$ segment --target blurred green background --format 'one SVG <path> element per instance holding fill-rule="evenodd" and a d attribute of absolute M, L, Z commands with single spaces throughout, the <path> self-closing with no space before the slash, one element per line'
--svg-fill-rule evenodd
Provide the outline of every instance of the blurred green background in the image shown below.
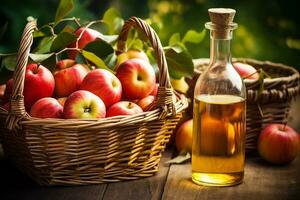
<path fill-rule="evenodd" d="M 133 15 L 144 18 L 148 18 L 160 24 L 161 28 L 159 35 L 163 44 L 167 45 L 170 37 L 173 33 L 179 32 L 182 38 L 188 29 L 193 29 L 199 32 L 203 30 L 205 22 L 209 21 L 208 16 L 207 9 L 213 7 L 230 7 L 237 10 L 235 21 L 239 24 L 239 28 L 234 32 L 234 38 L 232 52 L 234 57 L 245 57 L 284 63 L 295 67 L 300 71 L 300 65 L 298 61 L 300 57 L 300 41 L 299 12 L 297 1 L 271 0 L 253 0 L 249 1 L 241 0 L 181 0 L 114 0 L 103 0 L 99 1 L 91 0 L 74 0 L 75 8 L 69 16 L 75 16 L 87 20 L 101 19 L 104 13 L 109 7 L 113 7 L 120 11 L 122 17 L 126 19 Z M 59 0 L 22 0 L 24 1 L 13 0 L 5 1 L 1 0 L 0 15 L 0 53 L 16 52 L 22 31 L 26 22 L 27 16 L 32 16 L 38 19 L 38 24 L 41 25 L 53 21 Z M 190 43 L 186 46 L 194 58 L 209 57 L 209 34 L 206 34 L 205 38 L 201 43 L 197 44 Z"/>

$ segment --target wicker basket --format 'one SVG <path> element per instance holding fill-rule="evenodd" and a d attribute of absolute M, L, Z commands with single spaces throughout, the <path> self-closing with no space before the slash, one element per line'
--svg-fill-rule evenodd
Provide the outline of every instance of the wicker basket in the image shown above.
<path fill-rule="evenodd" d="M 163 49 L 158 37 L 152 28 L 139 18 L 134 17 L 125 22 L 118 41 L 118 53 L 124 52 L 128 31 L 133 27 L 144 33 L 148 38 L 156 54 L 159 68 L 159 86 L 157 99 L 152 110 L 131 116 L 119 116 L 97 120 L 49 119 L 39 119 L 30 117 L 25 111 L 22 93 L 23 91 L 25 69 L 33 37 L 32 33 L 36 28 L 36 22 L 29 22 L 25 28 L 18 53 L 17 68 L 14 74 L 14 83 L 10 112 L 0 109 L 0 126 L 2 141 L 5 153 L 16 165 L 19 169 L 27 174 L 38 183 L 42 185 L 74 185 L 95 184 L 107 182 L 115 182 L 123 180 L 129 180 L 151 176 L 158 170 L 158 164 L 165 146 L 183 111 L 188 105 L 186 97 L 174 93 L 170 83 L 167 65 Z M 176 102 L 174 102 L 173 94 L 177 95 Z"/>
<path fill-rule="evenodd" d="M 246 132 L 246 150 L 249 152 L 256 150 L 257 143 L 257 139 L 263 127 L 269 123 L 286 123 L 287 121 L 291 101 L 299 92 L 300 88 L 299 77 L 299 73 L 293 68 L 282 64 L 278 64 L 267 61 L 264 62 L 250 59 L 237 58 L 239 59 L 233 59 L 233 62 L 240 62 L 247 63 L 253 66 L 257 69 L 261 68 L 274 78 L 270 79 L 264 79 L 264 89 L 259 95 L 260 84 L 258 80 L 252 80 L 246 79 L 245 84 L 247 89 L 246 124 L 247 127 Z M 189 83 L 190 88 L 188 92 L 188 96 L 193 99 L 195 83 L 198 78 L 208 65 L 210 59 L 199 59 L 195 61 L 195 69 L 193 78 L 186 81 Z M 192 115 L 192 103 L 187 111 Z"/>

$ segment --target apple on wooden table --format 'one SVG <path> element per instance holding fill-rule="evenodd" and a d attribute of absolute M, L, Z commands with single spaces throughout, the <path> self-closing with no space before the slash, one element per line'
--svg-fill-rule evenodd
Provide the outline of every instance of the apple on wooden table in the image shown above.
<path fill-rule="evenodd" d="M 193 119 L 189 119 L 191 120 L 188 120 L 181 125 L 180 126 L 176 133 L 175 138 L 175 144 L 178 151 L 179 152 L 185 151 L 190 152 L 192 151 L 192 145 L 193 127 Z"/>
<path fill-rule="evenodd" d="M 101 98 L 107 108 L 113 104 L 120 101 L 122 96 L 122 87 L 121 83 L 117 77 L 112 73 L 107 70 L 103 69 L 97 69 L 88 73 L 82 82 L 80 89 L 89 91 Z"/>
<path fill-rule="evenodd" d="M 77 63 L 73 60 L 69 59 L 64 59 L 66 60 L 61 60 L 57 63 L 56 67 L 56 71 L 54 72 L 55 86 L 55 93 L 57 97 L 64 97 L 68 96 L 75 91 L 79 90 L 82 81 L 88 72 L 88 70 L 85 66 L 81 64 L 75 64 Z"/>
<path fill-rule="evenodd" d="M 287 164 L 294 160 L 299 152 L 300 144 L 300 140 L 299 136 L 295 131 L 295 130 L 290 127 L 286 125 L 280 124 L 268 124 L 262 131 L 259 137 L 258 142 L 258 151 L 262 158 L 267 161 L 273 164 Z"/>
<path fill-rule="evenodd" d="M 68 119 L 73 118 L 82 119 L 103 118 L 106 116 L 106 109 L 105 105 L 101 99 L 99 97 L 92 93 L 88 91 L 82 90 L 78 90 L 70 95 L 65 102 L 63 112 L 64 117 Z"/>
<path fill-rule="evenodd" d="M 127 99 L 141 99 L 149 95 L 153 90 L 155 86 L 156 82 L 155 73 L 153 68 L 150 64 L 150 63 L 145 61 L 141 59 L 135 59 L 130 59 L 124 62 L 118 67 L 116 76 L 118 77 L 121 82 L 123 91 L 123 97 Z"/>
<path fill-rule="evenodd" d="M 40 118 L 62 118 L 63 116 L 63 106 L 55 99 L 51 97 L 44 97 L 46 98 L 39 99 L 31 108 L 30 112 L 30 116 Z"/>

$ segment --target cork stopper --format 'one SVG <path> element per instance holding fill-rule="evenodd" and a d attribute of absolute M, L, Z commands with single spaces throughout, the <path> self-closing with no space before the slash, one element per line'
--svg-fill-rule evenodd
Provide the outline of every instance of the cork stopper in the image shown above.
<path fill-rule="evenodd" d="M 237 24 L 233 22 L 234 17 L 236 12 L 234 9 L 226 8 L 210 8 L 212 9 L 208 9 L 208 11 L 210 18 L 211 22 L 209 23 L 210 27 L 209 28 L 214 31 L 212 31 L 213 33 L 213 37 L 217 38 L 218 39 L 230 39 L 231 37 L 231 31 L 237 27 Z"/>

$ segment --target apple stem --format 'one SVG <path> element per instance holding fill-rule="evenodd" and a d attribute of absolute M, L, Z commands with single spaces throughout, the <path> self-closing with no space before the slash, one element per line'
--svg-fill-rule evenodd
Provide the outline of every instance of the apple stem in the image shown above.
<path fill-rule="evenodd" d="M 37 64 L 33 71 L 34 74 L 37 74 L 38 72 L 38 71 L 40 64 Z"/>
<path fill-rule="evenodd" d="M 132 108 L 132 104 L 133 103 L 129 102 L 128 107 L 130 110 Z"/>
<path fill-rule="evenodd" d="M 90 108 L 85 108 L 84 111 L 85 113 L 90 112 Z"/>

